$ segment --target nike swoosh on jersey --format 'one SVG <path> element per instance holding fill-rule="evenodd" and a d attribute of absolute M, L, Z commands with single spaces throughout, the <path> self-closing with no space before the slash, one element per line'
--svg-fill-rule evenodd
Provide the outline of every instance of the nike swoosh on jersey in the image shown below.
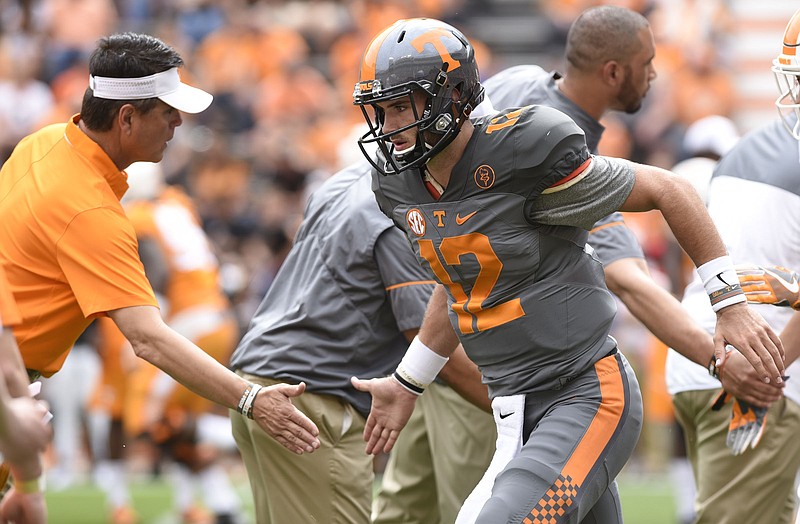
<path fill-rule="evenodd" d="M 797 280 L 793 280 L 791 283 L 787 281 L 780 276 L 776 273 L 767 269 L 764 271 L 777 280 L 788 290 L 792 293 L 798 293 L 800 290 L 800 284 Z"/>
<path fill-rule="evenodd" d="M 504 419 L 514 414 L 516 412 L 510 412 L 508 413 L 500 413 L 499 416 L 500 419 Z"/>
<path fill-rule="evenodd" d="M 476 211 L 472 211 L 474 212 L 468 214 L 463 217 L 462 217 L 457 213 L 455 220 L 458 225 L 462 225 L 473 216 L 478 212 Z"/>

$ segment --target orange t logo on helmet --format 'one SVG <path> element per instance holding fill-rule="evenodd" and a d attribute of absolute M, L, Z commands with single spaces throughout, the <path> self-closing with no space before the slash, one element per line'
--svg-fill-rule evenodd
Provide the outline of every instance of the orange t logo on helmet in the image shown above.
<path fill-rule="evenodd" d="M 797 65 L 797 49 L 800 44 L 800 11 L 797 11 L 790 20 L 787 26 L 784 34 L 782 54 L 778 57 L 778 61 L 784 65 Z"/>
<path fill-rule="evenodd" d="M 443 63 L 448 64 L 446 71 L 452 71 L 461 66 L 460 62 L 452 57 L 442 42 L 441 37 L 456 38 L 451 32 L 441 28 L 434 28 L 418 36 L 410 42 L 416 50 L 421 53 L 425 45 L 429 43 L 437 50 L 442 58 Z"/>

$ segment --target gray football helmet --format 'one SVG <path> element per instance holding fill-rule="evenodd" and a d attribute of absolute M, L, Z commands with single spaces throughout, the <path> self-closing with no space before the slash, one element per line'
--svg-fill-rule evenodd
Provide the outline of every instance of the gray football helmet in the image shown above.
<path fill-rule="evenodd" d="M 422 165 L 452 142 L 470 113 L 484 99 L 474 49 L 462 33 L 446 23 L 434 19 L 418 18 L 398 21 L 377 35 L 368 46 L 364 54 L 360 70 L 360 77 L 353 94 L 354 104 L 361 107 L 369 129 L 358 141 L 361 150 L 374 166 L 385 174 L 391 174 Z M 382 132 L 383 114 L 377 103 L 396 99 L 407 96 L 416 119 L 413 124 L 389 133 Z M 395 151 L 390 138 L 413 127 L 417 127 L 417 144 L 400 152 Z M 417 111 L 413 98 L 415 92 L 423 92 L 426 102 L 421 113 Z M 368 152 L 377 146 L 384 161 L 377 160 Z M 455 100 L 452 93 L 457 90 L 459 96 Z"/>

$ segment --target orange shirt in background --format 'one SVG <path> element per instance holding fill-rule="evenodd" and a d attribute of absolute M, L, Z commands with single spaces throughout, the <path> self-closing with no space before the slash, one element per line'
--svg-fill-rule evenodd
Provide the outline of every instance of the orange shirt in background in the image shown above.
<path fill-rule="evenodd" d="M 0 172 L 0 263 L 5 269 L 11 289 L 22 316 L 22 323 L 14 330 L 26 368 L 41 372 L 46 378 L 59 370 L 74 342 L 94 318 L 119 308 L 145 305 L 158 306 L 138 255 L 138 245 L 134 231 L 119 201 L 128 187 L 126 174 L 119 171 L 107 154 L 77 127 L 77 114 L 66 124 L 54 124 L 28 136 L 20 142 Z"/>
<path fill-rule="evenodd" d="M 177 187 L 169 185 L 155 201 L 139 200 L 125 207 L 138 239 L 147 238 L 157 242 L 167 261 L 169 278 L 164 294 L 168 305 L 168 319 L 173 318 L 185 310 L 202 306 L 223 310 L 228 309 L 230 305 L 221 288 L 219 281 L 219 266 L 211 245 L 201 226 L 193 204 L 187 195 Z"/>

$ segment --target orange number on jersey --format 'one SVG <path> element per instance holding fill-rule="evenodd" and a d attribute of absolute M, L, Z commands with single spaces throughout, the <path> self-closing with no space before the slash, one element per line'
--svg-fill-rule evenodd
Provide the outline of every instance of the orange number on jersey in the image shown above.
<path fill-rule="evenodd" d="M 455 301 L 452 307 L 457 316 L 460 331 L 464 334 L 474 333 L 473 318 L 475 319 L 478 332 L 490 329 L 524 316 L 525 313 L 518 298 L 486 308 L 482 305 L 489 296 L 497 281 L 503 266 L 490 244 L 488 237 L 479 233 L 471 233 L 466 235 L 443 238 L 439 250 L 445 263 L 449 265 L 460 265 L 460 258 L 466 254 L 474 254 L 480 266 L 480 271 L 470 294 L 466 293 L 461 285 L 453 282 L 440 260 L 433 243 L 430 239 L 419 239 L 420 253 L 428 262 L 439 280 L 448 286 Z"/>
<path fill-rule="evenodd" d="M 516 124 L 522 111 L 525 108 L 521 108 L 514 111 L 509 112 L 492 119 L 485 132 L 486 134 L 490 134 L 501 129 L 512 126 Z"/>

